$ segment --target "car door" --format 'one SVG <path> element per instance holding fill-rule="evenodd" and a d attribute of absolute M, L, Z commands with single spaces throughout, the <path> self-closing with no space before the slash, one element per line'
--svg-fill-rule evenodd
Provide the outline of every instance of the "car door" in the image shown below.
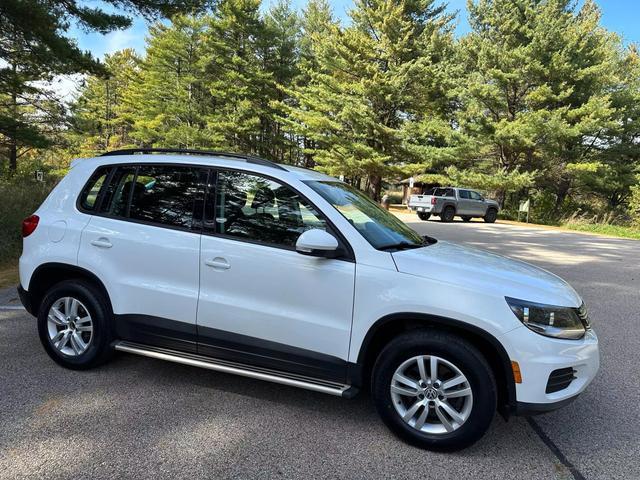
<path fill-rule="evenodd" d="M 483 216 L 486 212 L 486 203 L 481 195 L 477 192 L 473 191 L 469 191 L 470 201 L 470 206 L 474 216 Z"/>
<path fill-rule="evenodd" d="M 473 208 L 472 201 L 470 198 L 470 193 L 468 190 L 458 189 L 457 215 L 473 215 Z"/>
<path fill-rule="evenodd" d="M 99 200 L 99 208 L 83 231 L 78 257 L 79 265 L 95 273 L 102 279 L 109 293 L 113 309 L 117 335 L 121 339 L 193 352 L 197 351 L 196 342 L 196 315 L 199 284 L 199 258 L 206 169 L 188 166 L 162 165 L 126 165 L 113 168 L 107 187 Z"/>
<path fill-rule="evenodd" d="M 217 174 L 217 181 L 209 185 L 201 250 L 200 293 L 197 318 L 200 353 L 251 365 L 344 382 L 351 327 L 356 263 L 349 259 L 331 259 L 306 256 L 296 252 L 295 243 L 301 232 L 311 228 L 322 228 L 334 233 L 327 221 L 314 206 L 293 189 L 276 180 L 252 173 L 221 169 Z"/>

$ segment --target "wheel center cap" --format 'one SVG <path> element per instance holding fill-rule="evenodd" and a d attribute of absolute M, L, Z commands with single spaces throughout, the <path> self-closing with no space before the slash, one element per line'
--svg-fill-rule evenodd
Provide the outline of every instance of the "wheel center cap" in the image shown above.
<path fill-rule="evenodd" d="M 424 393 L 426 398 L 429 400 L 434 400 L 438 397 L 438 393 L 436 389 L 432 387 L 428 387 L 425 391 Z"/>
<path fill-rule="evenodd" d="M 71 330 L 75 330 L 76 328 L 74 321 L 69 321 L 69 327 Z"/>

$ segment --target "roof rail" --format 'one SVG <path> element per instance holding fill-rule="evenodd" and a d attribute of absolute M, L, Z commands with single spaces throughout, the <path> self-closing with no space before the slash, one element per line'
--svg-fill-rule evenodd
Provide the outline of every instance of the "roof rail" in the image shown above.
<path fill-rule="evenodd" d="M 159 148 L 133 148 L 129 149 L 123 149 L 106 152 L 100 155 L 101 157 L 108 156 L 130 155 L 139 154 L 168 153 L 209 156 L 217 156 L 246 161 L 248 163 L 266 166 L 286 171 L 286 169 L 277 163 L 255 156 L 244 154 L 218 151 L 187 149 Z"/>

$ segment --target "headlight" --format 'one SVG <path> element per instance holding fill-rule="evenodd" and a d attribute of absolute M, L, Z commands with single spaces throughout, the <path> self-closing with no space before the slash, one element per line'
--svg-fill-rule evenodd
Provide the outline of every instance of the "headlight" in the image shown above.
<path fill-rule="evenodd" d="M 583 337 L 589 325 L 587 319 L 586 310 L 583 305 L 579 308 L 561 307 L 541 304 L 505 297 L 508 304 L 513 312 L 524 325 L 535 332 L 550 337 L 569 339 L 579 339 Z"/>

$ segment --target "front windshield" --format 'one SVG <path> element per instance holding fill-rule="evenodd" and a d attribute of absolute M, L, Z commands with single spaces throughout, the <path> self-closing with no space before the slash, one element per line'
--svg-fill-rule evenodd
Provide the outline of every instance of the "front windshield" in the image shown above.
<path fill-rule="evenodd" d="M 408 227 L 395 216 L 382 208 L 362 192 L 344 183 L 336 181 L 307 181 L 306 183 L 326 200 L 344 216 L 362 235 L 374 248 L 382 250 L 386 249 L 419 247 L 425 245 L 425 240 L 417 233 Z"/>

